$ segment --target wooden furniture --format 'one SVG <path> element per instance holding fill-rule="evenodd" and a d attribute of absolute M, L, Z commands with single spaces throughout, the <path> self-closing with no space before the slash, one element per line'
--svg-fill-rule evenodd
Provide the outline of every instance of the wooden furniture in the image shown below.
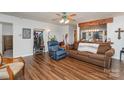
<path fill-rule="evenodd" d="M 122 55 L 124 52 L 124 48 L 122 48 L 122 50 L 120 52 L 120 61 L 121 63 Z"/>
<path fill-rule="evenodd" d="M 2 66 L 3 62 L 3 57 L 0 51 L 0 66 Z"/>
<path fill-rule="evenodd" d="M 102 19 L 88 22 L 79 23 L 79 27 L 83 27 L 96 26 L 105 24 L 110 23 L 114 22 L 113 21 L 113 18 L 109 18 L 105 19 Z"/>
<path fill-rule="evenodd" d="M 16 77 L 19 73 L 22 69 L 23 71 L 23 76 L 24 74 L 24 61 L 13 62 L 11 63 L 6 64 L 4 63 L 3 65 L 3 58 L 1 53 L 0 55 L 0 59 L 2 62 L 0 66 L 0 79 L 5 80 L 7 79 L 12 80 L 16 79 Z"/>
<path fill-rule="evenodd" d="M 107 40 L 107 23 L 112 23 L 113 22 L 113 18 L 108 18 L 104 19 L 101 19 L 87 22 L 79 23 L 78 25 L 80 28 L 80 33 L 79 31 L 80 36 L 79 39 L 82 40 L 83 39 L 85 41 L 101 41 L 106 42 Z"/>

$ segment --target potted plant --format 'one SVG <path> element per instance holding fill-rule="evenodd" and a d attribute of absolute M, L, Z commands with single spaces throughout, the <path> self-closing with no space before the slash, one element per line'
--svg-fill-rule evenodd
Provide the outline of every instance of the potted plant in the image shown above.
<path fill-rule="evenodd" d="M 50 36 L 49 39 L 51 41 L 56 41 L 56 36 L 54 35 L 52 36 Z"/>

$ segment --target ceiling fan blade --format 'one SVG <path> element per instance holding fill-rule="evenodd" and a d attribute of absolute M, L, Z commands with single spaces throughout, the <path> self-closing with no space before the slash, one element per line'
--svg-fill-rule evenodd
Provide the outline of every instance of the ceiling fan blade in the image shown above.
<path fill-rule="evenodd" d="M 68 16 L 74 17 L 72 16 L 76 16 L 76 14 L 72 14 Z"/>
<path fill-rule="evenodd" d="M 51 20 L 56 21 L 60 19 L 58 18 L 56 18 Z"/>
<path fill-rule="evenodd" d="M 63 16 L 64 15 L 68 14 L 66 12 L 62 12 Z"/>
<path fill-rule="evenodd" d="M 74 19 L 70 16 L 66 17 L 69 19 L 67 20 L 71 20 L 70 21 Z"/>
<path fill-rule="evenodd" d="M 68 19 L 72 22 L 78 22 L 74 19 Z"/>
<path fill-rule="evenodd" d="M 61 16 L 61 14 L 56 14 L 57 16 Z"/>

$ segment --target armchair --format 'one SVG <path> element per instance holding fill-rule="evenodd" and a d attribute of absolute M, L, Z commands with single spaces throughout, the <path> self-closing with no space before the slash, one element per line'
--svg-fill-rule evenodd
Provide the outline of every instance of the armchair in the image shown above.
<path fill-rule="evenodd" d="M 0 62 L 1 60 L 0 65 L 0 80 L 9 80 L 7 79 L 12 80 L 17 79 L 15 78 L 19 72 L 23 69 L 23 76 L 24 74 L 24 65 L 23 61 L 19 62 L 15 62 L 6 64 L 3 63 L 3 58 L 1 52 L 0 55 Z"/>
<path fill-rule="evenodd" d="M 57 41 L 48 41 L 48 49 L 50 57 L 54 59 L 54 60 L 58 60 L 63 58 L 67 56 L 67 53 L 64 48 L 60 48 L 59 46 L 59 42 Z"/>

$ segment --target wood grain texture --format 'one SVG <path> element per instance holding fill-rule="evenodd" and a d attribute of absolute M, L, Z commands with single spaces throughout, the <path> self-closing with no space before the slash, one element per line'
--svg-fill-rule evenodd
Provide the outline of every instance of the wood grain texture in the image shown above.
<path fill-rule="evenodd" d="M 87 22 L 79 23 L 79 27 L 85 27 L 94 26 L 103 25 L 108 23 L 112 23 L 113 22 L 113 18 L 108 18 L 106 19 L 95 20 L 93 21 Z"/>
<path fill-rule="evenodd" d="M 53 60 L 50 58 L 49 58 L 48 54 L 44 54 L 42 55 L 36 55 L 23 58 L 25 62 L 25 68 L 24 79 L 27 80 L 109 80 L 120 79 L 124 79 L 124 65 L 122 62 L 121 64 L 115 60 L 114 60 L 112 64 L 112 68 L 110 69 L 105 69 L 101 67 L 84 62 L 71 58 L 67 57 L 64 59 L 57 61 Z"/>

